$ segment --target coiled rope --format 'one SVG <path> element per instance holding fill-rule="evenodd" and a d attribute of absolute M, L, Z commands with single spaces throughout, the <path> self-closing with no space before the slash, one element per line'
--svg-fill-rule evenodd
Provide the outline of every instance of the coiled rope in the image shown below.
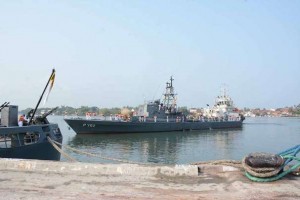
<path fill-rule="evenodd" d="M 246 177 L 253 181 L 260 182 L 268 182 L 275 181 L 279 179 L 292 172 L 296 172 L 295 175 L 299 174 L 295 171 L 299 170 L 300 164 L 300 158 L 296 157 L 296 156 L 300 151 L 300 145 L 297 145 L 293 147 L 282 152 L 278 154 L 276 154 L 284 159 L 284 163 L 280 166 L 276 168 L 267 168 L 269 167 L 262 168 L 264 167 L 258 168 L 254 168 L 248 165 L 246 161 L 245 161 L 247 157 L 244 158 L 242 162 L 244 168 L 246 172 L 245 173 Z M 289 163 L 294 160 L 299 162 L 295 164 L 288 169 L 284 171 L 284 169 L 287 165 Z"/>

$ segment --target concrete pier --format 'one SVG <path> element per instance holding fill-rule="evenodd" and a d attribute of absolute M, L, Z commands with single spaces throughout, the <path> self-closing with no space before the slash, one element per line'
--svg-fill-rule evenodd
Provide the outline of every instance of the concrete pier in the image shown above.
<path fill-rule="evenodd" d="M 130 164 L 105 164 L 75 163 L 32 160 L 0 159 L 0 190 L 1 194 L 0 199 L 48 199 L 83 199 L 87 200 L 112 199 L 218 199 L 268 199 L 272 200 L 277 199 L 300 199 L 300 177 L 291 175 L 287 176 L 279 181 L 267 183 L 258 183 L 248 180 L 241 169 L 234 167 L 218 165 L 186 165 L 164 166 L 154 166 Z"/>

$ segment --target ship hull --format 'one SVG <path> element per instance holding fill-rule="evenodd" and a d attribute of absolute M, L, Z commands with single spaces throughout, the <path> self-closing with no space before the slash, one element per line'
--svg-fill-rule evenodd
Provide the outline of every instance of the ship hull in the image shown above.
<path fill-rule="evenodd" d="M 220 129 L 237 128 L 242 128 L 242 121 L 225 121 L 195 122 L 134 122 L 112 121 L 91 120 L 77 119 L 65 119 L 66 123 L 78 134 L 88 134 L 111 133 L 131 133 L 154 132 L 169 132 L 174 131 L 197 130 Z"/>
<path fill-rule="evenodd" d="M 59 161 L 60 159 L 61 154 L 55 149 L 53 147 L 49 142 L 42 142 L 44 143 L 39 143 L 33 144 L 26 146 L 10 148 L 0 149 L 0 157 L 3 158 L 12 158 L 29 159 L 48 160 L 52 160 Z"/>
<path fill-rule="evenodd" d="M 0 127 L 0 158 L 14 158 L 27 159 L 50 160 L 59 161 L 61 156 L 60 152 L 55 149 L 52 144 L 48 141 L 48 137 L 53 141 L 60 143 L 62 143 L 63 137 L 57 124 L 45 124 L 41 125 L 35 125 L 19 127 Z M 35 135 L 36 137 L 28 138 L 27 132 Z M 61 148 L 60 146 L 57 147 Z"/>

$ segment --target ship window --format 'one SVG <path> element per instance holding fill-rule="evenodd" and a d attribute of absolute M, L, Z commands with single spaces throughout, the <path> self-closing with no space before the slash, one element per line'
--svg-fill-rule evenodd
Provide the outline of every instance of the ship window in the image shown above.
<path fill-rule="evenodd" d="M 6 134 L 2 135 L 0 137 L 0 148 L 11 148 L 11 137 L 10 137 Z"/>
<path fill-rule="evenodd" d="M 30 144 L 35 143 L 39 140 L 40 136 L 39 133 L 31 132 L 27 132 L 24 137 L 24 144 L 26 145 Z"/>
<path fill-rule="evenodd" d="M 10 134 L 11 140 L 11 147 L 16 147 L 23 146 L 24 144 L 24 142 L 23 137 L 25 133 L 12 133 L 14 134 Z"/>

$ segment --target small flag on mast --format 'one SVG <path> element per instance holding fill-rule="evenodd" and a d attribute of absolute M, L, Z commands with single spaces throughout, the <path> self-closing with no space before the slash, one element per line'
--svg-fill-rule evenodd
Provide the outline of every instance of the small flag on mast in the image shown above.
<path fill-rule="evenodd" d="M 48 91 L 46 95 L 46 98 L 44 100 L 44 106 L 47 101 L 52 88 L 54 84 L 55 76 L 55 71 L 54 71 L 50 78 L 50 86 Z"/>

